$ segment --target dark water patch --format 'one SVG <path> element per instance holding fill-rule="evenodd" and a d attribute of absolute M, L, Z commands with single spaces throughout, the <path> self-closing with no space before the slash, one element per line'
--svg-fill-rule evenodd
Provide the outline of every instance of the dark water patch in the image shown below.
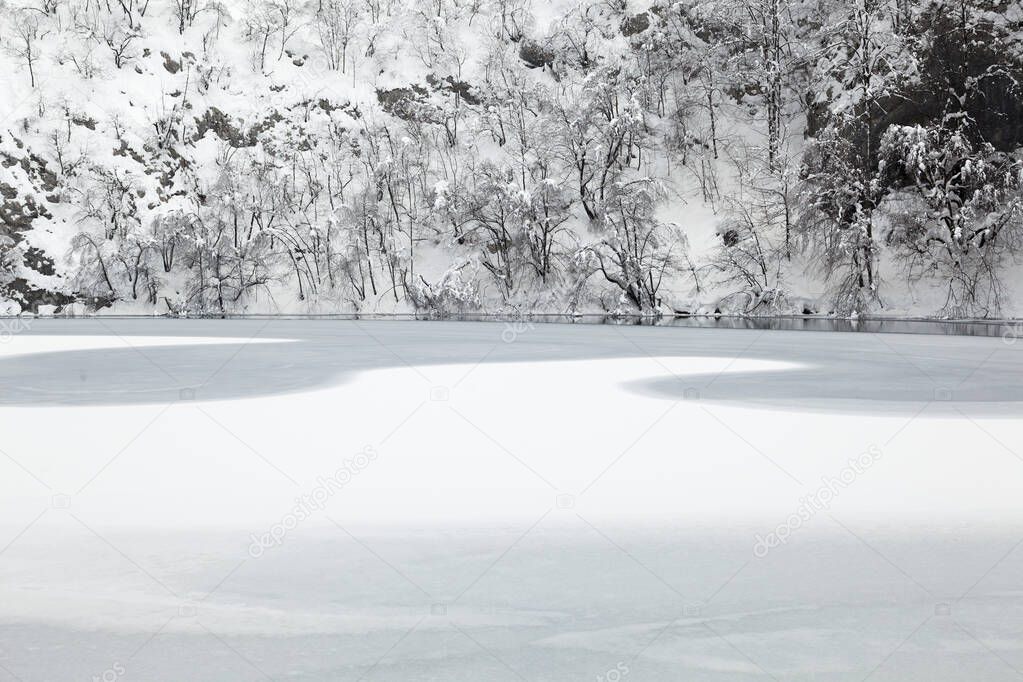
<path fill-rule="evenodd" d="M 58 319 L 76 322 L 130 320 L 172 320 L 325 321 L 484 322 L 514 325 L 564 324 L 747 330 L 835 332 L 997 337 L 1012 340 L 1023 337 L 1023 320 L 945 320 L 922 318 L 900 318 L 864 317 L 856 319 L 819 316 L 778 316 L 748 317 L 719 315 L 653 316 L 590 314 L 498 314 L 468 313 L 440 316 L 429 314 L 389 314 L 340 313 L 336 314 L 285 314 L 281 315 L 227 314 L 184 318 L 106 315 L 101 317 L 62 317 Z M 26 319 L 0 317 L 0 327 L 7 320 Z"/>

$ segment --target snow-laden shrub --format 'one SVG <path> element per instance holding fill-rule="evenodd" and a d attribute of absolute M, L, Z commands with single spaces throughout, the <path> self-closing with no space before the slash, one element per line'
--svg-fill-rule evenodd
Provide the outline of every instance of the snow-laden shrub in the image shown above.
<path fill-rule="evenodd" d="M 892 126 L 882 140 L 882 168 L 903 190 L 887 204 L 893 226 L 888 240 L 899 250 L 911 281 L 930 278 L 946 289 L 943 312 L 952 317 L 987 316 L 1000 312 L 1004 296 L 1001 275 L 1004 263 L 1023 245 L 1023 161 L 1018 157 L 995 151 L 991 144 L 971 141 L 968 130 L 944 127 Z"/>
<path fill-rule="evenodd" d="M 416 310 L 439 316 L 478 311 L 481 307 L 482 299 L 478 282 L 476 278 L 479 267 L 467 262 L 448 269 L 437 282 L 432 284 L 420 275 L 419 282 L 409 287 L 410 298 Z"/>
<path fill-rule="evenodd" d="M 791 312 L 788 308 L 788 297 L 782 285 L 782 268 L 784 261 L 784 243 L 771 221 L 759 222 L 755 213 L 745 206 L 721 224 L 718 231 L 721 241 L 704 270 L 713 283 L 727 292 L 716 306 L 735 314 L 762 315 Z"/>

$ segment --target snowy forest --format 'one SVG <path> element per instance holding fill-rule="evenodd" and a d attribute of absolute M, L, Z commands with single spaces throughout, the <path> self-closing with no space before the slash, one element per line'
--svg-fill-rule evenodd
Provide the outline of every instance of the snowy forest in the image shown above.
<path fill-rule="evenodd" d="M 402 312 L 728 313 L 908 314 L 958 318 L 1009 316 L 1023 309 L 1023 0 L 0 0 L 0 311 L 108 311 L 155 314 Z"/>

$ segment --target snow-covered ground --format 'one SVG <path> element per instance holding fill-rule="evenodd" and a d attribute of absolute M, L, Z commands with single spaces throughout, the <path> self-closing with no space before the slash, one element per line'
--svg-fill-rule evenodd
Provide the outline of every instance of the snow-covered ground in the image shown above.
<path fill-rule="evenodd" d="M 1011 680 L 1023 672 L 1023 421 L 1023 341 L 989 338 L 596 326 L 400 322 L 37 320 L 0 343 L 0 679 L 23 680 L 646 680 Z"/>

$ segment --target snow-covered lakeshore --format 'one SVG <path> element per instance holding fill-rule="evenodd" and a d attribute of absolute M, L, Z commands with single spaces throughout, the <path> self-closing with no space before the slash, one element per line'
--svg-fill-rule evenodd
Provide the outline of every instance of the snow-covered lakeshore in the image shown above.
<path fill-rule="evenodd" d="M 0 679 L 275 680 L 666 680 L 1010 680 L 1023 671 L 1023 518 L 1020 402 L 1023 398 L 1023 344 L 1016 339 L 526 324 L 284 321 L 36 320 L 0 347 Z"/>

